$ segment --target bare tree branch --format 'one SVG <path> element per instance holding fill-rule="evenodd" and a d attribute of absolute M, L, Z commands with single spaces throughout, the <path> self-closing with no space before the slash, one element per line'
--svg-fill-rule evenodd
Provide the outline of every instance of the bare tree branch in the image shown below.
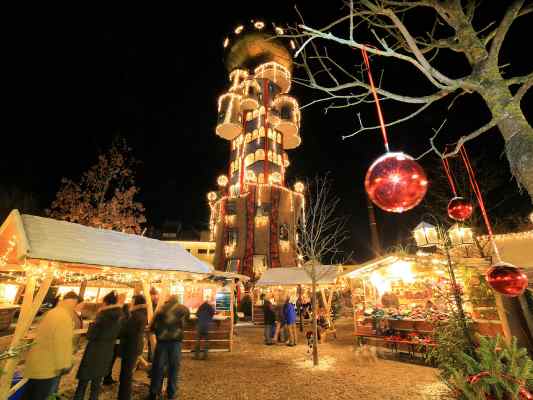
<path fill-rule="evenodd" d="M 491 45 L 489 52 L 489 58 L 492 59 L 492 62 L 497 64 L 500 50 L 503 43 L 511 25 L 513 21 L 517 18 L 522 7 L 524 3 L 524 0 L 514 0 L 512 4 L 508 8 L 500 24 L 497 29 L 493 39 Z"/>
<path fill-rule="evenodd" d="M 514 96 L 513 99 L 519 103 L 523 97 L 527 92 L 533 85 L 533 75 L 530 75 L 528 79 L 525 82 L 518 90 Z"/>
<path fill-rule="evenodd" d="M 520 84 L 525 83 L 530 80 L 533 79 L 533 72 L 526 75 L 518 76 L 510 78 L 506 80 L 507 85 L 510 86 L 516 84 Z"/>

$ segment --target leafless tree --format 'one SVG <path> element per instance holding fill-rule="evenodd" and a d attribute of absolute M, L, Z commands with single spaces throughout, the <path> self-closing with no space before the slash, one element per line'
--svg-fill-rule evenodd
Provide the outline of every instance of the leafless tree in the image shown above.
<path fill-rule="evenodd" d="M 347 218 L 339 215 L 337 208 L 341 199 L 333 195 L 331 183 L 327 176 L 321 177 L 317 176 L 312 181 L 308 181 L 306 187 L 306 206 L 298 228 L 298 252 L 305 269 L 312 282 L 312 295 L 311 299 L 312 309 L 312 327 L 314 336 L 313 345 L 313 365 L 318 365 L 319 361 L 318 357 L 317 294 L 317 286 L 325 273 L 320 267 L 327 260 L 328 265 L 340 262 L 344 255 L 341 246 L 348 238 L 348 232 L 346 228 Z"/>
<path fill-rule="evenodd" d="M 520 76 L 507 76 L 503 69 L 509 65 L 500 65 L 501 50 L 511 26 L 516 20 L 533 12 L 533 4 L 524 0 L 514 0 L 507 2 L 498 2 L 500 6 L 508 3 L 499 22 L 494 21 L 486 26 L 478 26 L 474 19 L 481 11 L 479 0 L 413 0 L 409 1 L 391 0 L 345 0 L 346 15 L 319 29 L 307 26 L 303 18 L 293 37 L 300 42 L 295 56 L 305 72 L 304 77 L 296 78 L 295 82 L 318 91 L 324 94 L 309 104 L 326 103 L 328 108 L 344 108 L 371 101 L 369 84 L 365 82 L 363 66 L 359 66 L 354 70 L 335 61 L 326 48 L 319 48 L 319 44 L 329 43 L 352 49 L 364 49 L 369 55 L 382 57 L 412 66 L 420 75 L 421 83 L 428 82 L 433 89 L 424 96 L 412 96 L 386 89 L 380 84 L 376 91 L 381 98 L 410 104 L 417 108 L 410 113 L 387 123 L 388 126 L 399 124 L 417 116 L 434 103 L 449 98 L 449 109 L 460 95 L 478 94 L 490 111 L 492 117 L 485 124 L 471 132 L 465 132 L 451 149 L 442 149 L 435 143 L 439 130 L 430 139 L 430 146 L 424 154 L 434 152 L 443 158 L 456 155 L 463 144 L 496 127 L 500 132 L 505 141 L 505 151 L 512 173 L 521 187 L 525 188 L 533 200 L 533 128 L 527 120 L 521 107 L 521 100 L 533 84 L 533 72 Z M 442 53 L 445 57 L 453 53 L 463 55 L 471 68 L 463 76 L 456 78 L 435 68 Z M 408 24 L 414 12 L 434 20 L 433 28 L 421 36 L 416 36 L 416 26 Z M 360 128 L 342 138 L 348 138 L 362 132 L 380 128 L 378 126 L 365 126 L 359 115 Z M 373 45 L 363 44 L 361 38 L 371 34 Z"/>

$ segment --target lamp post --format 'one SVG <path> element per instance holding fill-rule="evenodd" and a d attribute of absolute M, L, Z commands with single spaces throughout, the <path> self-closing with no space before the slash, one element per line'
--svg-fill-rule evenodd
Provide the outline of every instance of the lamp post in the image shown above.
<path fill-rule="evenodd" d="M 454 247 L 474 244 L 473 232 L 471 228 L 457 224 L 453 225 L 448 231 L 436 226 L 423 221 L 413 230 L 413 235 L 418 247 L 436 247 L 444 250 L 447 258 L 447 266 L 453 294 L 456 305 L 460 323 L 463 329 L 465 336 L 470 343 L 473 343 L 471 336 L 466 323 L 466 317 L 464 311 L 463 304 L 452 263 L 450 249 Z"/>

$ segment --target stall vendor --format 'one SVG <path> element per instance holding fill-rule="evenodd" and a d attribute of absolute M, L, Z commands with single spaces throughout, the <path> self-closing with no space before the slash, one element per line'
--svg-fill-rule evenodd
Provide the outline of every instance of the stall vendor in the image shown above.
<path fill-rule="evenodd" d="M 382 295 L 381 300 L 381 302 L 384 308 L 398 308 L 399 306 L 399 300 L 397 296 L 394 293 L 390 292 L 386 292 Z"/>

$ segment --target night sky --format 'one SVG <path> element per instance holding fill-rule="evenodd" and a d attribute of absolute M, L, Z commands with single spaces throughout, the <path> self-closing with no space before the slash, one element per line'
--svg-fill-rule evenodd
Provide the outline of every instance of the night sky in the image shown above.
<path fill-rule="evenodd" d="M 95 160 L 98 152 L 108 147 L 114 135 L 123 135 L 133 148 L 135 157 L 142 162 L 137 179 L 149 224 L 160 228 L 166 219 L 180 221 L 185 229 L 205 227 L 208 217 L 205 193 L 215 188 L 217 176 L 227 170 L 229 143 L 215 136 L 216 99 L 229 86 L 222 58 L 222 43 L 225 35 L 241 22 L 254 18 L 283 23 L 294 23 L 297 18 L 292 1 L 246 2 L 187 2 L 187 8 L 169 9 L 73 10 L 65 17 L 64 10 L 47 10 L 22 24 L 13 31 L 7 50 L 10 74 L 4 76 L 11 87 L 5 110 L 9 128 L 4 128 L 2 158 L 0 162 L 0 184 L 35 194 L 42 209 L 50 204 L 63 176 L 77 179 Z M 363 179 L 367 167 L 383 150 L 380 134 L 376 130 L 344 141 L 340 137 L 358 128 L 356 113 L 360 112 L 367 123 L 376 124 L 375 110 L 371 105 L 324 114 L 322 105 L 306 108 L 302 115 L 302 146 L 290 152 L 289 182 L 329 171 L 341 202 L 341 212 L 350 215 L 351 238 L 349 244 L 357 260 L 368 256 L 368 224 Z M 509 194 L 510 200 L 500 208 L 500 213 L 525 212 L 531 208 L 527 196 L 520 195 L 509 175 L 507 161 L 502 157 L 503 141 L 494 129 L 468 146 L 474 158 L 481 158 L 479 169 L 485 169 L 495 164 L 506 173 L 506 184 L 499 190 Z M 391 147 L 416 156 L 426 150 L 432 132 L 443 120 L 449 102 L 445 101 L 432 107 L 419 117 L 389 130 Z M 462 96 L 455 105 L 442 136 L 441 144 L 453 142 L 488 119 L 488 113 L 481 101 L 474 96 Z M 512 60 L 514 65 L 504 70 L 509 76 L 528 73 L 532 66 L 522 45 L 524 37 L 531 37 L 531 18 L 526 17 L 514 24 L 505 45 L 502 63 Z M 423 93 L 429 88 L 418 75 L 396 63 L 392 64 L 376 60 L 372 66 L 378 71 L 385 68 L 384 83 L 389 88 L 409 94 Z M 404 237 L 420 218 L 420 209 L 402 215 L 378 213 L 378 220 L 386 248 Z M 310 26 L 321 27 L 343 14 L 342 1 L 302 2 L 299 8 Z M 453 77 L 464 75 L 466 62 L 460 57 L 444 55 L 438 65 Z M 386 120 L 412 109 L 387 100 L 383 105 Z M 304 105 L 319 94 L 294 85 L 291 93 Z M 351 68 L 362 60 L 357 52 L 339 52 L 340 62 Z M 420 162 L 432 173 L 441 167 L 435 156 L 429 156 Z M 483 22 L 498 19 L 498 10 L 483 6 Z M 522 103 L 533 120 L 531 90 Z"/>

